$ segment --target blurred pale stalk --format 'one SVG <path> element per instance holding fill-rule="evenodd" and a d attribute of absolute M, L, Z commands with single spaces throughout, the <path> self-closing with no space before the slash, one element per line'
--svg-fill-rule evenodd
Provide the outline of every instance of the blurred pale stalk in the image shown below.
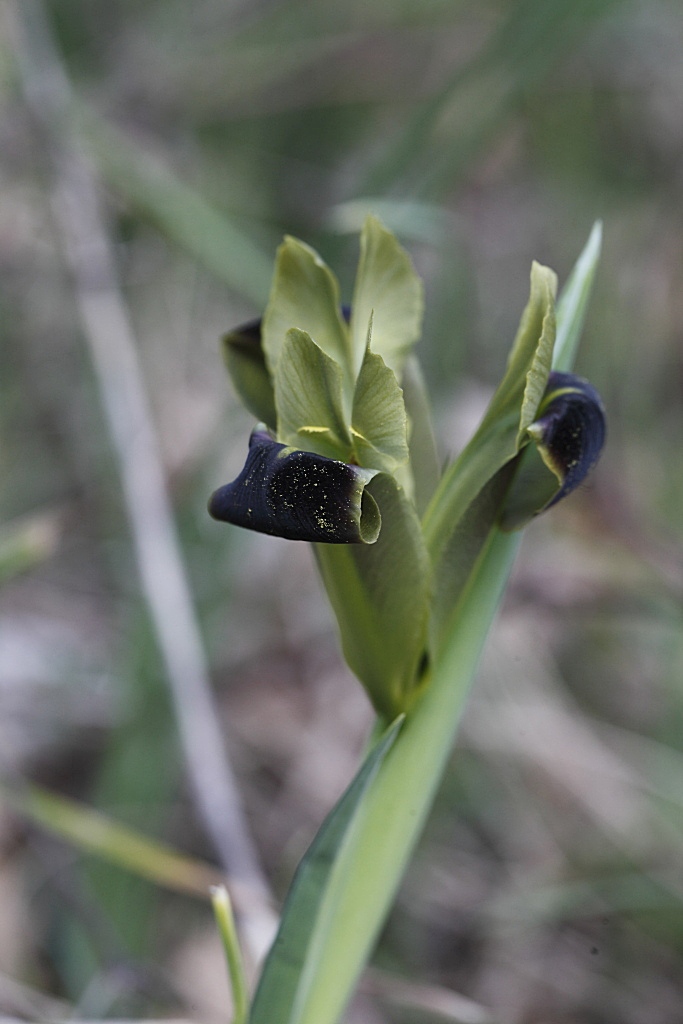
<path fill-rule="evenodd" d="M 13 46 L 26 99 L 34 117 L 43 129 L 53 167 L 52 200 L 59 238 L 72 273 L 76 303 L 93 364 L 121 478 L 142 585 L 170 685 L 190 779 L 199 812 L 228 873 L 257 897 L 239 908 L 250 953 L 257 960 L 272 938 L 274 918 L 269 905 L 269 892 L 247 829 L 234 776 L 225 751 L 199 629 L 195 616 L 137 352 L 137 344 L 118 279 L 115 260 L 93 167 L 73 129 L 69 114 L 73 104 L 70 84 L 42 5 L 38 0 L 25 0 L 7 6 Z"/>

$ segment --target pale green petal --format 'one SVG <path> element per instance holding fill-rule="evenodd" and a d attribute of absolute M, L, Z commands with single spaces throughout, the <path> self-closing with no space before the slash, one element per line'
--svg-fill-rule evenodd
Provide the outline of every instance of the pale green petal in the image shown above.
<path fill-rule="evenodd" d="M 369 321 L 373 316 L 373 349 L 395 373 L 399 381 L 406 357 L 420 335 L 423 312 L 423 288 L 408 255 L 395 238 L 374 216 L 366 219 L 361 236 L 361 251 L 352 305 L 351 334 L 354 365 L 356 373 L 360 370 L 364 356 Z"/>
<path fill-rule="evenodd" d="M 527 429 L 534 420 L 545 391 L 551 366 L 556 333 L 556 321 L 554 301 L 557 287 L 557 278 L 553 271 L 534 262 L 531 273 L 531 296 L 528 310 L 534 332 L 539 316 L 541 320 L 540 336 L 526 373 L 526 379 L 518 432 L 518 444 L 523 440 Z M 520 347 L 523 353 L 527 350 L 524 334 L 527 325 L 523 322 L 520 329 L 521 340 Z M 524 355 L 519 362 L 524 365 Z M 511 356 L 515 358 L 515 348 Z"/>
<path fill-rule="evenodd" d="M 357 462 L 360 466 L 390 472 L 407 462 L 409 454 L 407 442 L 407 421 L 402 392 L 393 373 L 385 364 L 382 358 L 368 348 L 358 378 L 354 396 L 351 433 Z"/>
<path fill-rule="evenodd" d="M 298 328 L 307 332 L 319 347 L 331 358 L 336 360 L 349 378 L 349 394 L 351 389 L 348 329 L 341 315 L 338 283 L 335 277 L 321 258 L 313 249 L 296 239 L 287 237 L 278 249 L 275 272 L 268 305 L 262 322 L 263 346 L 271 374 L 275 373 L 289 328 Z"/>
<path fill-rule="evenodd" d="M 343 408 L 343 374 L 338 362 L 328 356 L 312 339 L 307 332 L 292 328 L 286 334 L 280 359 L 275 374 L 275 399 L 278 421 L 278 438 L 280 442 L 314 453 L 346 462 L 350 461 L 352 443 L 350 434 L 346 426 Z"/>

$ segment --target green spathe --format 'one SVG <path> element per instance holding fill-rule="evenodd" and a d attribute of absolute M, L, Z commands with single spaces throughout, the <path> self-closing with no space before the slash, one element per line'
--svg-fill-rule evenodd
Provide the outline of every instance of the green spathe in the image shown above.
<path fill-rule="evenodd" d="M 435 579 L 435 600 L 432 621 L 432 642 L 438 645 L 442 633 L 448 630 L 462 588 L 475 561 L 482 541 L 498 517 L 505 491 L 505 468 L 529 440 L 527 430 L 542 399 L 550 371 L 555 337 L 555 308 L 556 276 L 551 270 L 534 262 L 531 272 L 530 297 L 523 314 L 503 379 L 491 400 L 478 430 L 460 455 L 445 472 L 424 516 L 423 531 L 434 569 Z"/>
<path fill-rule="evenodd" d="M 419 685 L 426 646 L 431 596 L 431 570 L 416 511 L 403 490 L 391 476 L 380 473 L 366 486 L 366 494 L 374 499 L 381 513 L 382 525 L 378 539 L 372 546 L 333 548 L 328 545 L 316 545 L 315 552 L 321 574 L 338 623 L 343 651 L 348 664 L 364 686 L 378 714 L 388 721 L 409 706 Z"/>

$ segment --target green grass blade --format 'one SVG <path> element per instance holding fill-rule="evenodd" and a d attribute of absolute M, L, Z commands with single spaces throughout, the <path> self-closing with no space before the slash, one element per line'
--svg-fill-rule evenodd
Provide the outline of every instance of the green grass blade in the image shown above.
<path fill-rule="evenodd" d="M 26 784 L 19 787 L 0 782 L 0 795 L 19 813 L 87 853 L 94 854 L 158 885 L 178 892 L 208 900 L 211 887 L 223 883 L 223 877 L 219 871 L 209 865 L 180 855 L 166 845 L 150 839 L 94 810 L 37 786 Z"/>
<path fill-rule="evenodd" d="M 547 0 L 542 5 L 535 0 L 517 0 L 504 6 L 487 43 L 464 64 L 458 64 L 441 89 L 419 102 L 385 145 L 361 185 L 360 194 L 384 195 L 407 177 L 412 183 L 411 197 L 424 200 L 441 198 L 467 172 L 526 95 L 541 86 L 597 21 L 622 0 Z M 444 134 L 441 127 L 447 112 L 458 119 L 460 129 Z"/>
<path fill-rule="evenodd" d="M 53 512 L 35 514 L 10 523 L 4 524 L 0 528 L 0 584 L 11 579 L 15 576 L 33 568 L 49 558 L 55 550 L 59 541 L 60 527 L 58 516 Z"/>
<path fill-rule="evenodd" d="M 246 1024 L 249 1010 L 248 987 L 229 894 L 225 886 L 221 885 L 212 888 L 211 895 L 214 913 L 225 952 L 231 986 L 233 1005 L 232 1024 Z"/>
<path fill-rule="evenodd" d="M 328 892 L 338 886 L 339 855 L 343 851 L 355 829 L 356 816 L 371 783 L 396 738 L 403 720 L 401 715 L 386 731 L 371 751 L 356 777 L 322 826 L 296 872 L 283 912 L 280 928 L 265 964 L 252 1006 L 249 1024 L 285 1024 L 296 1019 L 297 1007 L 303 997 L 302 990 L 321 972 L 320 956 L 327 949 L 321 935 L 328 936 L 334 915 L 330 915 Z"/>
<path fill-rule="evenodd" d="M 251 236 L 237 225 L 226 212 L 215 207 L 196 190 L 176 177 L 159 160 L 98 118 L 81 112 L 79 126 L 105 180 L 145 216 L 156 224 L 165 235 L 195 257 L 209 270 L 236 291 L 261 307 L 267 297 L 271 276 L 271 262 L 254 242 Z"/>

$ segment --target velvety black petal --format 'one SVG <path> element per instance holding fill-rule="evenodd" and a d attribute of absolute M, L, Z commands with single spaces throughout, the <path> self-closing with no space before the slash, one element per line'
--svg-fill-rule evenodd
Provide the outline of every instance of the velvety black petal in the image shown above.
<path fill-rule="evenodd" d="M 574 490 L 585 478 L 600 456 L 606 435 L 605 416 L 600 398 L 594 387 L 584 380 L 571 374 L 553 371 L 537 413 L 537 419 L 527 430 L 533 442 L 526 445 L 513 462 L 514 474 L 500 513 L 499 526 L 505 530 L 519 529 L 541 512 L 551 507 Z"/>
<path fill-rule="evenodd" d="M 604 409 L 599 394 L 590 383 L 572 374 L 553 371 L 550 375 L 547 388 L 539 409 L 539 416 L 528 430 L 545 461 L 556 474 L 561 483 L 559 490 L 547 507 L 551 507 L 574 490 L 585 478 L 597 461 L 603 448 L 606 434 L 606 422 Z"/>
<path fill-rule="evenodd" d="M 381 519 L 376 502 L 364 489 L 374 472 L 277 443 L 266 431 L 258 429 L 252 433 L 245 467 L 235 480 L 214 492 L 209 501 L 209 512 L 213 518 L 260 532 L 289 539 L 325 543 L 373 543 L 378 537 Z"/>

